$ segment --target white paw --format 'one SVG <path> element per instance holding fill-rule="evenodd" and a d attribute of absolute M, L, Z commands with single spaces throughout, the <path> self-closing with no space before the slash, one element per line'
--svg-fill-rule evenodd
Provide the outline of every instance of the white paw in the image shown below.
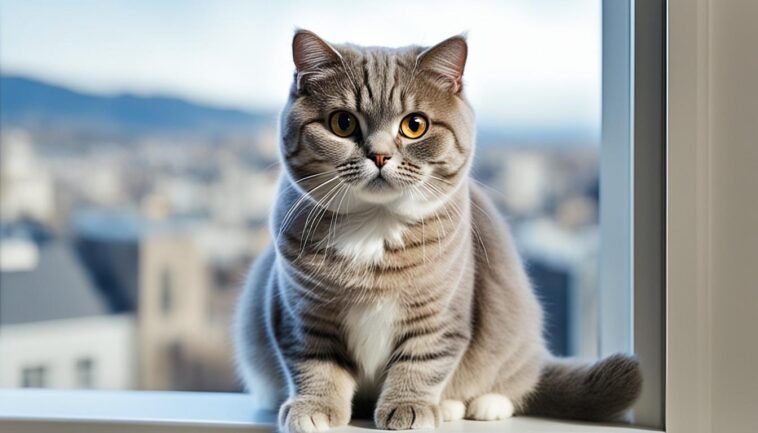
<path fill-rule="evenodd" d="M 486 421 L 499 420 L 508 418 L 512 416 L 514 411 L 514 407 L 510 399 L 500 394 L 484 394 L 471 401 L 468 405 L 466 413 L 466 418 L 475 420 Z"/>
<path fill-rule="evenodd" d="M 311 415 L 296 415 L 290 419 L 286 429 L 287 433 L 310 433 L 323 432 L 330 429 L 329 421 L 327 415 L 323 413 L 317 412 Z"/>
<path fill-rule="evenodd" d="M 444 421 L 454 421 L 463 419 L 465 412 L 466 408 L 463 402 L 458 400 L 443 400 L 440 404 L 440 408 L 443 420 Z"/>
<path fill-rule="evenodd" d="M 347 424 L 349 417 L 349 409 L 343 410 L 338 406 L 331 407 L 317 402 L 310 398 L 300 398 L 296 397 L 289 400 L 282 405 L 279 412 L 279 421 L 280 431 L 284 433 L 314 433 L 327 431 L 332 427 L 339 426 Z"/>

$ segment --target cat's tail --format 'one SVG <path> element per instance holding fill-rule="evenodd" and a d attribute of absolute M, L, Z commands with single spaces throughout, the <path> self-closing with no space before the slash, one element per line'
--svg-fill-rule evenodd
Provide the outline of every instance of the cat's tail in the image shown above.
<path fill-rule="evenodd" d="M 638 360 L 632 356 L 616 354 L 592 364 L 583 364 L 567 359 L 551 359 L 543 368 L 537 388 L 525 399 L 520 408 L 520 412 L 529 415 L 595 421 L 621 421 L 629 408 L 641 393 L 642 378 Z"/>

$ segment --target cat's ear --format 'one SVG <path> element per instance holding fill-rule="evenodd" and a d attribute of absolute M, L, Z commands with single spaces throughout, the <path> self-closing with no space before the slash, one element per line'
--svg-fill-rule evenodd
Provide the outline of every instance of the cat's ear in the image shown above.
<path fill-rule="evenodd" d="M 329 44 L 311 31 L 299 29 L 294 35 L 292 44 L 293 60 L 295 64 L 297 75 L 298 89 L 303 81 L 308 75 L 319 73 L 326 67 L 340 62 L 340 54 Z"/>
<path fill-rule="evenodd" d="M 440 43 L 423 51 L 418 57 L 418 63 L 419 69 L 432 73 L 446 89 L 448 89 L 453 93 L 460 93 L 462 86 L 462 81 L 467 55 L 467 46 L 465 35 L 458 35 L 447 39 Z"/>

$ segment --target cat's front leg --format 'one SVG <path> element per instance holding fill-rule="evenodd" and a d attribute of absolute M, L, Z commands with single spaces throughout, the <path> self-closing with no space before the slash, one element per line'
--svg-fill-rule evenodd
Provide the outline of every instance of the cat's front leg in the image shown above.
<path fill-rule="evenodd" d="M 338 323 L 329 318 L 334 314 L 329 310 L 311 306 L 292 316 L 284 316 L 277 320 L 272 320 L 272 333 L 289 379 L 289 398 L 282 405 L 279 412 L 279 426 L 283 432 L 294 433 L 322 432 L 331 428 L 345 425 L 350 421 L 352 399 L 356 386 L 352 363 L 346 358 Z M 292 307 L 288 308 L 281 307 L 281 312 L 295 311 Z"/>
<path fill-rule="evenodd" d="M 456 367 L 465 347 L 466 338 L 462 334 L 445 333 L 445 337 L 437 339 L 432 343 L 398 350 L 393 357 L 375 411 L 375 423 L 378 428 L 394 430 L 431 428 L 438 427 L 442 419 L 439 403 L 444 386 Z M 435 347 L 435 349 L 426 349 L 422 347 Z"/>
<path fill-rule="evenodd" d="M 290 397 L 281 407 L 279 413 L 279 424 L 284 432 L 297 433 L 323 432 L 331 428 L 345 425 L 349 422 L 351 414 L 351 401 L 355 388 L 355 381 L 351 373 L 334 361 L 314 358 L 295 361 L 291 363 L 290 372 L 294 385 L 294 389 Z"/>

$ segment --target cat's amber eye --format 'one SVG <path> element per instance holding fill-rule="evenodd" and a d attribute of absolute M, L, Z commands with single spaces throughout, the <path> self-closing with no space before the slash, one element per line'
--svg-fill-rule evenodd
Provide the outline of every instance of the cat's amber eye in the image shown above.
<path fill-rule="evenodd" d="M 428 120 L 422 115 L 417 113 L 413 113 L 402 119 L 400 126 L 400 131 L 403 136 L 412 139 L 420 138 L 427 131 L 429 124 Z"/>
<path fill-rule="evenodd" d="M 333 133 L 340 137 L 348 137 L 354 134 L 357 128 L 357 120 L 355 116 L 345 111 L 338 111 L 331 114 L 329 124 Z"/>

